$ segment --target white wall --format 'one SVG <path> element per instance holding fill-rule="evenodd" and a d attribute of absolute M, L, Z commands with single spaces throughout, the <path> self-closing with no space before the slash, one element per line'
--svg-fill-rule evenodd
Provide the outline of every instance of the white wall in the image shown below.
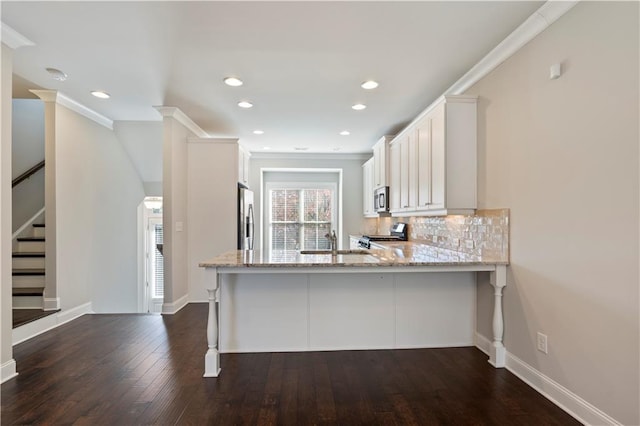
<path fill-rule="evenodd" d="M 12 105 L 12 180 L 44 159 L 44 103 L 39 99 L 14 99 Z M 44 168 L 12 189 L 12 232 L 14 232 L 44 207 Z"/>
<path fill-rule="evenodd" d="M 581 2 L 466 93 L 479 96 L 479 208 L 506 207 L 511 208 L 511 264 L 504 296 L 505 344 L 508 352 L 581 397 L 621 423 L 640 425 L 639 402 L 639 249 L 638 168 L 639 67 L 638 2 Z M 483 335 L 490 336 L 492 289 L 485 281 L 479 288 L 478 328 Z M 549 355 L 536 351 L 536 332 L 548 334 Z M 558 80 L 548 80 L 549 65 L 562 61 L 563 74 Z"/>
<path fill-rule="evenodd" d="M 163 241 L 164 277 L 164 298 L 163 313 L 173 313 L 182 308 L 188 302 L 188 232 L 189 228 L 187 199 L 188 185 L 188 158 L 187 139 L 196 135 L 180 121 L 172 116 L 180 113 L 176 108 L 170 108 L 164 112 L 163 131 Z"/>
<path fill-rule="evenodd" d="M 130 159 L 112 131 L 58 104 L 56 110 L 57 269 L 58 296 L 63 310 L 92 302 L 94 312 L 137 312 L 137 209 L 144 196 L 142 183 Z"/>
<path fill-rule="evenodd" d="M 117 137 L 132 161 L 144 185 L 146 195 L 151 196 L 162 196 L 163 134 L 163 126 L 162 121 L 116 121 L 114 124 L 114 131 Z"/>
<path fill-rule="evenodd" d="M 206 291 L 203 270 L 197 264 L 225 252 L 236 249 L 237 235 L 237 210 L 238 148 L 237 139 L 191 139 L 188 144 L 188 267 L 189 301 L 208 301 L 208 295 Z"/>
<path fill-rule="evenodd" d="M 12 328 L 11 253 L 12 249 L 11 240 L 11 150 L 12 120 L 11 116 L 12 90 L 12 50 L 4 44 L 0 43 L 0 65 L 1 69 L 0 76 L 0 342 L 0 381 L 5 381 L 14 375 L 16 371 L 12 348 Z"/>
<path fill-rule="evenodd" d="M 311 155 L 303 155 L 299 156 L 274 154 L 272 155 L 255 155 L 251 157 L 250 168 L 249 186 L 254 192 L 256 213 L 262 211 L 260 201 L 261 187 L 260 189 L 261 169 L 266 168 L 318 168 L 343 169 L 343 230 L 342 247 L 349 248 L 349 234 L 362 234 L 365 226 L 362 208 L 362 165 L 370 156 L 337 156 L 330 158 L 318 155 L 316 159 Z M 256 223 L 255 234 L 257 239 L 255 243 L 256 247 L 260 247 L 260 224 L 259 219 Z"/>

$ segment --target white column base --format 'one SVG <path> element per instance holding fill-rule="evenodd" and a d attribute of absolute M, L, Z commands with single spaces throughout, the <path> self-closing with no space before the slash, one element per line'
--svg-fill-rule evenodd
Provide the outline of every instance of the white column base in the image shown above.
<path fill-rule="evenodd" d="M 506 348 L 502 345 L 497 346 L 495 342 L 490 346 L 489 354 L 489 358 L 488 362 L 495 368 L 504 368 L 506 365 Z"/>
<path fill-rule="evenodd" d="M 203 377 L 218 377 L 221 370 L 220 365 L 220 357 L 219 353 L 217 349 L 209 349 L 205 356 L 205 372 Z"/>

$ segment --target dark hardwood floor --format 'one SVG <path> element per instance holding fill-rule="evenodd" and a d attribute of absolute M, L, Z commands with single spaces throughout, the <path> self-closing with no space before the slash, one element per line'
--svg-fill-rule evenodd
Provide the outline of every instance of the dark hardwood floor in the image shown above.
<path fill-rule="evenodd" d="M 59 312 L 59 310 L 45 311 L 42 309 L 12 309 L 12 324 L 13 328 L 21 326 L 36 320 Z"/>
<path fill-rule="evenodd" d="M 475 348 L 287 353 L 222 354 L 222 375 L 218 378 L 202 378 L 205 350 L 206 304 L 191 304 L 173 316 L 129 315 L 87 315 L 14 347 L 19 376 L 1 386 L 1 424 L 6 425 L 50 424 L 99 425 L 177 424 L 194 425 L 254 425 L 367 424 L 412 425 L 569 425 L 580 424 L 503 368 L 495 370 L 487 362 L 487 357 Z"/>

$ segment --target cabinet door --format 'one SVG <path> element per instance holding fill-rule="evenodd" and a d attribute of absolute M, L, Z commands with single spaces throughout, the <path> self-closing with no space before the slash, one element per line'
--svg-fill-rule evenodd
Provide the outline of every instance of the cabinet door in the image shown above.
<path fill-rule="evenodd" d="M 418 200 L 418 155 L 416 131 L 412 129 L 408 133 L 407 141 L 408 147 L 408 162 L 407 166 L 408 170 L 408 186 L 407 190 L 408 194 L 408 207 L 414 210 L 417 206 Z"/>
<path fill-rule="evenodd" d="M 409 147 L 410 141 L 409 136 L 406 135 L 402 137 L 400 144 L 400 207 L 407 210 L 410 206 L 409 191 L 409 180 L 410 176 L 409 159 Z"/>
<path fill-rule="evenodd" d="M 391 171 L 390 176 L 390 211 L 396 211 L 400 210 L 401 206 L 401 146 L 399 142 L 397 142 L 390 146 L 390 167 Z"/>
<path fill-rule="evenodd" d="M 363 171 L 363 214 L 366 216 L 374 214 L 373 201 L 373 187 L 372 183 L 373 179 L 373 165 L 374 167 L 373 158 L 365 162 L 362 167 Z"/>
<path fill-rule="evenodd" d="M 431 115 L 431 189 L 431 208 L 436 209 L 441 209 L 445 207 L 445 186 L 446 144 L 445 105 L 443 104 L 435 108 Z"/>
<path fill-rule="evenodd" d="M 377 143 L 374 147 L 374 156 L 373 179 L 373 188 L 377 188 L 381 186 L 381 162 L 382 164 L 381 157 L 381 144 Z"/>
<path fill-rule="evenodd" d="M 416 129 L 417 151 L 417 172 L 418 174 L 417 185 L 418 183 L 417 206 L 420 210 L 429 207 L 431 203 L 431 118 L 427 117 L 418 124 Z"/>
<path fill-rule="evenodd" d="M 249 170 L 249 161 L 250 157 L 248 153 L 244 149 L 239 147 L 238 150 L 238 182 L 248 186 Z"/>

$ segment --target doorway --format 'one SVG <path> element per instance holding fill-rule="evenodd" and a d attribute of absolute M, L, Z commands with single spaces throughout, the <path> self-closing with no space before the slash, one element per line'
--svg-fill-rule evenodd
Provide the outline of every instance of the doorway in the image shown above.
<path fill-rule="evenodd" d="M 154 313 L 158 314 L 162 312 L 162 306 L 164 299 L 164 270 L 163 247 L 163 234 L 162 199 L 159 197 L 146 197 L 143 204 L 144 212 L 143 218 L 144 224 L 144 266 L 143 289 L 143 299 L 141 305 L 141 312 Z"/>

